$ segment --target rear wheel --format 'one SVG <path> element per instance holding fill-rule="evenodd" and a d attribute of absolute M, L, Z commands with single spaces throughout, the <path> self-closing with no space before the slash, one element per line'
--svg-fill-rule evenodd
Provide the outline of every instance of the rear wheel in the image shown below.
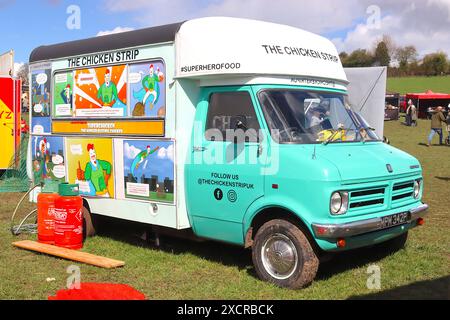
<path fill-rule="evenodd" d="M 96 230 L 94 220 L 95 219 L 88 208 L 84 206 L 83 207 L 82 211 L 83 215 L 83 239 L 93 236 L 96 234 Z"/>
<path fill-rule="evenodd" d="M 279 286 L 294 289 L 302 288 L 310 284 L 315 278 L 319 265 L 319 261 L 309 241 L 303 232 L 295 225 L 285 220 L 276 219 L 265 223 L 258 231 L 255 237 L 252 252 L 253 263 L 257 273 L 261 279 L 275 284 Z"/>

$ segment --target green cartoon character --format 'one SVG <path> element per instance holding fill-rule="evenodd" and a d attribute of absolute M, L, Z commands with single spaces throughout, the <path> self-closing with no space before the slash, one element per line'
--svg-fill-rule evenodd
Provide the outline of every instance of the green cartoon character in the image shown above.
<path fill-rule="evenodd" d="M 147 146 L 147 148 L 139 153 L 135 158 L 131 166 L 131 172 L 134 177 L 136 177 L 134 171 L 139 168 L 140 165 L 146 160 L 148 156 L 159 150 L 159 148 L 158 146 L 154 149 L 152 151 L 150 146 Z"/>
<path fill-rule="evenodd" d="M 135 106 L 133 112 L 133 116 L 145 116 L 145 106 L 148 101 L 150 105 L 150 110 L 152 110 L 155 104 L 159 101 L 160 89 L 159 83 L 164 81 L 164 75 L 158 67 L 155 73 L 153 63 L 149 67 L 149 73 L 143 78 L 142 83 L 142 89 L 138 91 L 133 92 L 133 97 L 139 101 Z"/>
<path fill-rule="evenodd" d="M 97 97 L 103 104 L 103 106 L 107 107 L 111 107 L 115 104 L 118 99 L 118 91 L 115 83 L 111 81 L 111 74 L 109 69 L 107 69 L 105 73 L 105 80 L 98 90 Z"/>
<path fill-rule="evenodd" d="M 88 195 L 109 197 L 108 188 L 108 183 L 111 175 L 112 169 L 112 165 L 108 161 L 102 160 L 97 159 L 97 157 L 95 149 L 94 144 L 88 144 L 87 147 L 88 153 L 89 151 L 90 161 L 86 165 L 84 173 L 81 169 L 80 164 L 77 173 L 77 180 L 83 180 L 88 181 L 90 186 L 90 191 Z"/>

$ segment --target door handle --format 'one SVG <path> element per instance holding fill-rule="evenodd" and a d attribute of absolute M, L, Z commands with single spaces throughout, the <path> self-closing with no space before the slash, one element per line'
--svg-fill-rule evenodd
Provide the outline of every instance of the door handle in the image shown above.
<path fill-rule="evenodd" d="M 263 152 L 263 147 L 260 142 L 257 147 L 257 157 L 261 156 Z M 245 145 L 245 147 L 249 147 L 249 145 Z"/>
<path fill-rule="evenodd" d="M 260 143 L 258 146 L 257 153 L 257 157 L 260 157 L 262 155 L 263 151 L 263 147 Z"/>
<path fill-rule="evenodd" d="M 195 152 L 203 152 L 208 149 L 205 147 L 196 147 L 194 146 L 192 151 Z"/>

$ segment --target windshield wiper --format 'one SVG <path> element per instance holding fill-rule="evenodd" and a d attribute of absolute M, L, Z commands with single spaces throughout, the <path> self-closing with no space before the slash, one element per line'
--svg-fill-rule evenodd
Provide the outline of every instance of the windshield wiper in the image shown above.
<path fill-rule="evenodd" d="M 324 145 L 328 145 L 334 138 L 337 134 L 345 130 L 345 128 L 339 127 L 339 128 L 335 130 L 333 134 L 325 141 L 323 143 Z"/>

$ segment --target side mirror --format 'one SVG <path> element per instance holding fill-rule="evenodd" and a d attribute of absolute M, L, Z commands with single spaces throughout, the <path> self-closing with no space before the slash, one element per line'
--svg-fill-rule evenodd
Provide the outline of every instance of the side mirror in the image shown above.
<path fill-rule="evenodd" d="M 230 127 L 234 130 L 240 129 L 245 131 L 248 130 L 247 123 L 247 119 L 245 116 L 241 115 L 237 116 L 232 116 L 230 120 L 231 121 L 231 125 Z"/>

